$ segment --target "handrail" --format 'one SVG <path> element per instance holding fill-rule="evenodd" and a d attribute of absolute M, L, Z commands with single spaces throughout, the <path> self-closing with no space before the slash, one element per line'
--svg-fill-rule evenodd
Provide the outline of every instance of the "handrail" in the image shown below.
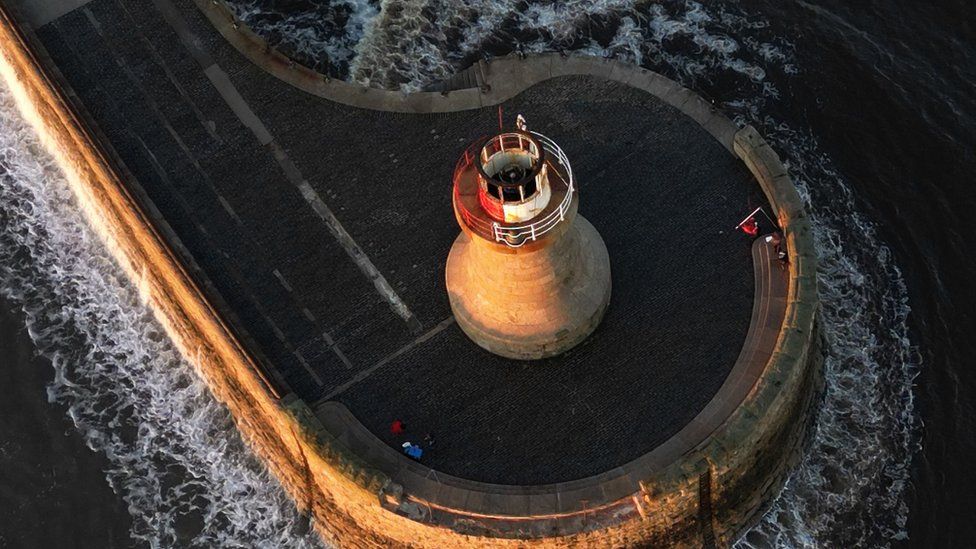
<path fill-rule="evenodd" d="M 537 132 L 529 132 L 540 141 L 548 157 L 550 154 L 553 162 L 564 169 L 566 176 L 564 177 L 560 170 L 549 170 L 550 176 L 558 178 L 566 185 L 567 191 L 557 208 L 544 217 L 528 224 L 513 226 L 495 222 L 490 225 L 464 208 L 459 199 L 458 178 L 479 155 L 477 149 L 483 145 L 484 141 L 480 139 L 467 149 L 457 163 L 454 180 L 455 203 L 459 205 L 457 209 L 463 221 L 473 230 L 482 236 L 504 244 L 512 248 L 521 247 L 527 242 L 536 240 L 550 231 L 564 219 L 572 204 L 573 195 L 575 191 L 575 178 L 568 158 L 562 149 L 551 139 Z"/>
<path fill-rule="evenodd" d="M 571 166 L 567 157 L 562 149 L 553 141 L 549 138 L 536 132 L 531 132 L 542 144 L 547 153 L 551 154 L 556 162 L 566 170 L 568 181 L 563 180 L 567 187 L 567 191 L 557 209 L 543 218 L 526 225 L 516 226 L 503 226 L 496 222 L 494 226 L 495 232 L 495 240 L 514 248 L 520 247 L 526 243 L 528 239 L 535 240 L 554 228 L 559 222 L 563 220 L 571 205 L 575 186 L 575 182 Z M 558 170 L 553 170 L 555 176 L 563 179 Z"/>
<path fill-rule="evenodd" d="M 478 172 L 484 177 L 489 177 L 483 168 L 495 154 L 505 152 L 509 150 L 517 150 L 526 152 L 533 160 L 533 169 L 531 173 L 526 175 L 521 181 L 509 182 L 494 179 L 491 184 L 500 187 L 518 188 L 530 178 L 538 179 L 540 173 L 544 168 L 545 153 L 542 149 L 541 144 L 536 142 L 533 137 L 529 136 L 523 131 L 500 133 L 489 139 L 480 140 L 476 145 L 480 143 Z M 506 148 L 506 140 L 508 140 L 508 145 Z"/>

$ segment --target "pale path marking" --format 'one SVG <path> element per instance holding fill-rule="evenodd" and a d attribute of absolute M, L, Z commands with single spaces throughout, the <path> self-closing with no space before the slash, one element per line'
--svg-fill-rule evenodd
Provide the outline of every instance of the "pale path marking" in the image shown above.
<path fill-rule="evenodd" d="M 141 85 L 139 80 L 120 56 L 115 55 L 115 44 L 105 33 L 101 24 L 90 9 L 86 7 L 81 9 L 92 26 L 112 52 L 113 58 L 127 76 L 134 87 L 139 90 L 148 105 L 186 156 L 192 163 L 224 208 L 238 224 L 244 226 L 243 222 L 230 205 L 213 184 L 209 176 L 194 157 L 180 136 L 171 125 L 157 104 Z M 324 385 L 320 375 L 316 373 L 300 352 L 288 340 L 252 292 L 245 290 L 252 304 L 285 347 L 294 354 L 316 383 L 320 386 Z M 172 183 L 167 172 L 162 166 L 151 149 L 140 136 L 128 129 L 128 134 L 139 142 L 161 180 L 174 194 L 183 209 L 188 213 L 192 210 Z M 331 349 L 348 369 L 352 368 L 350 361 L 326 334 L 326 340 Z M 236 272 L 235 277 L 244 288 L 243 278 L 235 261 L 227 253 L 222 251 L 224 257 L 230 270 Z M 288 292 L 293 292 L 291 286 L 276 268 L 273 273 Z M 197 224 L 197 228 L 215 248 L 219 248 L 202 225 Z M 148 40 L 143 41 L 155 55 L 154 50 Z M 77 56 L 78 52 L 70 45 L 72 52 Z M 157 63 L 162 61 L 156 54 Z M 310 321 L 316 322 L 313 316 Z M 260 244 L 254 244 L 260 249 Z"/>
<path fill-rule="evenodd" d="M 395 351 L 372 366 L 358 373 L 351 379 L 317 401 L 316 405 L 330 400 L 346 391 L 354 385 L 366 378 L 375 371 L 419 345 L 427 341 L 455 323 L 455 318 L 451 316 L 441 322 L 414 340 L 399 349 Z"/>
<path fill-rule="evenodd" d="M 420 332 L 422 325 L 384 277 L 316 192 L 308 183 L 294 163 L 274 140 L 268 129 L 253 111 L 233 84 L 229 77 L 202 47 L 202 42 L 193 33 L 184 19 L 170 0 L 153 0 L 154 4 L 177 34 L 184 46 L 202 67 L 205 74 L 220 95 L 244 125 L 248 127 L 262 145 L 268 147 L 289 181 L 297 187 L 307 202 L 326 224 L 330 231 L 349 256 L 369 279 L 380 294 L 389 304 L 392 310 L 405 321 L 414 333 Z"/>

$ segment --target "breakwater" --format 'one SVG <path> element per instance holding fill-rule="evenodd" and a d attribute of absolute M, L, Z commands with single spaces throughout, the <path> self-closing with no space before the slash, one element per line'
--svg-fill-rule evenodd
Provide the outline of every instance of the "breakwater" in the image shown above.
<path fill-rule="evenodd" d="M 477 542 L 512 543 L 478 531 L 477 514 L 454 513 L 466 517 L 467 528 L 431 527 L 381 507 L 381 501 L 394 508 L 417 503 L 403 497 L 387 478 L 346 449 L 304 413 L 302 404 L 284 396 L 237 342 L 153 224 L 151 218 L 127 190 L 109 152 L 97 141 L 97 131 L 68 107 L 70 102 L 55 79 L 39 71 L 42 61 L 33 56 L 25 38 L 10 30 L 5 41 L 5 76 L 14 89 L 21 106 L 61 164 L 92 223 L 110 246 L 185 356 L 198 367 L 218 397 L 231 408 L 243 433 L 328 538 L 363 544 L 389 537 L 400 542 L 446 546 Z M 611 514 L 596 522 L 591 510 L 564 513 L 578 518 L 577 532 L 563 530 L 560 537 L 538 535 L 542 544 L 629 542 L 665 536 L 708 535 L 704 522 L 713 522 L 712 534 L 727 541 L 750 519 L 775 489 L 802 439 L 802 419 L 815 392 L 816 364 L 811 348 L 816 340 L 816 302 L 815 261 L 798 199 L 779 161 L 752 131 L 724 132 L 727 142 L 756 173 L 787 232 L 787 241 L 796 260 L 791 267 L 786 329 L 780 334 L 776 358 L 749 397 L 753 409 L 744 408 L 734 424 L 745 430 L 712 449 L 714 462 L 697 455 L 697 460 L 680 463 L 636 486 L 631 497 L 620 500 L 624 513 Z M 586 61 L 575 61 L 578 73 L 588 70 L 626 75 L 627 67 L 596 60 L 590 70 Z M 672 100 L 682 105 L 700 105 L 688 91 L 674 85 Z M 758 479 L 744 474 L 746 466 L 758 464 L 765 475 Z M 634 70 L 659 86 L 666 84 L 666 79 Z M 749 441 L 762 441 L 755 453 L 741 451 Z M 507 536 L 519 535 L 520 527 L 507 528 Z M 534 519 L 530 512 L 522 522 Z"/>

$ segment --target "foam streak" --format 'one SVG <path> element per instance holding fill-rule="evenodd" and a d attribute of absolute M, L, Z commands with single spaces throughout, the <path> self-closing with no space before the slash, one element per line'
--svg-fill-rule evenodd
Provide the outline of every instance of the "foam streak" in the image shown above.
<path fill-rule="evenodd" d="M 42 354 L 52 361 L 56 376 L 48 391 L 50 399 L 65 404 L 72 420 L 93 450 L 105 453 L 111 465 L 105 476 L 113 489 L 123 497 L 134 520 L 131 536 L 151 546 L 212 547 L 216 546 L 311 547 L 319 545 L 316 535 L 297 535 L 291 530 L 298 521 L 294 505 L 267 469 L 244 445 L 226 408 L 216 402 L 190 365 L 183 361 L 139 295 L 86 222 L 63 176 L 17 111 L 8 90 L 0 88 L 0 288 L 25 310 L 29 333 Z"/>

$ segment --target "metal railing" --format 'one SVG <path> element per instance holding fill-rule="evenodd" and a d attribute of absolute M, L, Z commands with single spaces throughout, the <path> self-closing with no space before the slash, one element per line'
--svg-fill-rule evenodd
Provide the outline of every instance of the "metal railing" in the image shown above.
<path fill-rule="evenodd" d="M 527 242 L 536 240 L 550 231 L 564 219 L 571 206 L 575 187 L 575 180 L 568 158 L 562 149 L 551 139 L 536 132 L 530 132 L 541 143 L 551 161 L 562 169 L 548 170 L 550 187 L 554 183 L 553 178 L 557 179 L 568 189 L 557 208 L 542 218 L 528 224 L 520 225 L 511 225 L 494 222 L 490 223 L 476 216 L 467 210 L 460 201 L 457 179 L 480 154 L 479 148 L 484 145 L 484 141 L 480 140 L 466 150 L 456 166 L 454 186 L 455 199 L 462 221 L 475 232 L 485 237 L 517 249 Z"/>
<path fill-rule="evenodd" d="M 537 160 L 540 156 L 540 152 L 537 145 L 533 140 L 526 137 L 524 133 L 520 132 L 509 132 L 497 135 L 488 140 L 482 145 L 480 153 L 482 165 L 487 164 L 495 154 L 510 151 L 521 151 L 529 154 L 532 158 Z"/>

